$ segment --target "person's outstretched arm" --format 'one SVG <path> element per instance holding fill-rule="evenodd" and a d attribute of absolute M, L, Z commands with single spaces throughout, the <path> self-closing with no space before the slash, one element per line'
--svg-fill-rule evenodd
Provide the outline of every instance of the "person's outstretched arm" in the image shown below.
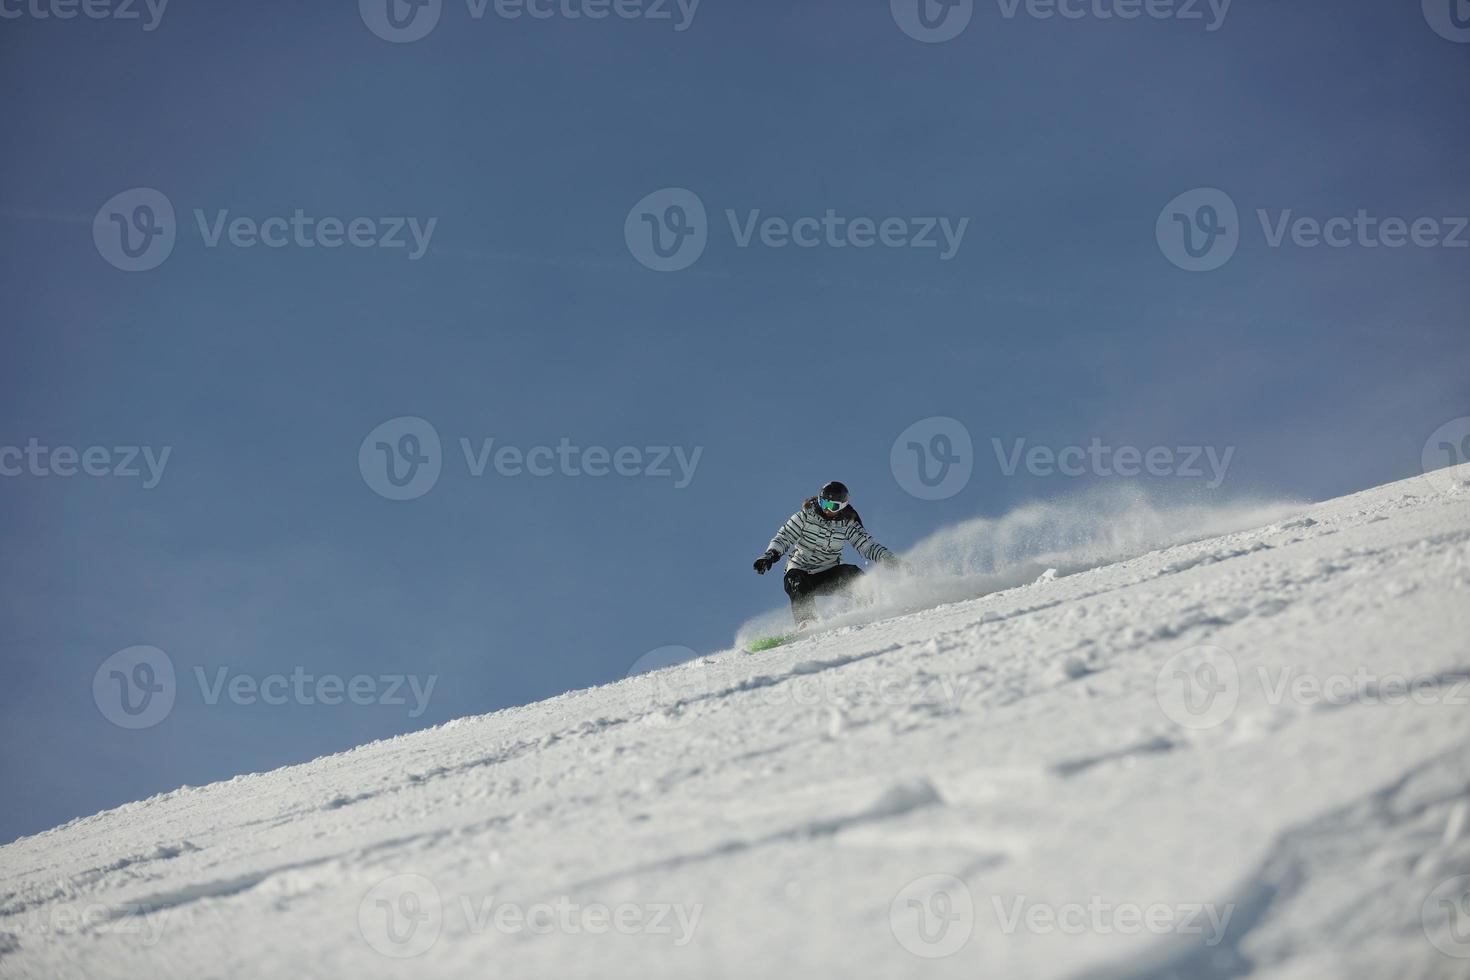
<path fill-rule="evenodd" d="M 798 512 L 790 517 L 777 532 L 768 545 L 768 551 L 774 551 L 779 556 L 791 548 L 799 538 L 801 523 L 801 514 Z"/>
<path fill-rule="evenodd" d="M 800 513 L 789 518 L 778 531 L 768 545 L 767 551 L 754 562 L 754 569 L 759 574 L 764 574 L 791 546 L 797 539 L 800 522 Z"/>
<path fill-rule="evenodd" d="M 866 530 L 860 523 L 854 523 L 848 533 L 848 540 L 857 552 L 869 561 L 876 563 L 899 563 L 896 554 L 878 542 Z"/>

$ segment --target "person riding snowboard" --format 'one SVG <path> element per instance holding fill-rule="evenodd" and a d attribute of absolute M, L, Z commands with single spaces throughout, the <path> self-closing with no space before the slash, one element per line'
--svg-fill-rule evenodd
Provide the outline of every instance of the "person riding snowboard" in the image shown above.
<path fill-rule="evenodd" d="M 799 511 L 786 521 L 771 541 L 765 553 L 754 562 L 754 571 L 763 575 L 790 549 L 783 585 L 789 598 L 798 631 L 808 628 L 816 619 L 815 596 L 838 594 L 848 589 L 864 573 L 859 566 L 841 563 L 844 544 L 851 543 L 856 551 L 870 561 L 898 566 L 900 561 L 894 553 L 879 543 L 865 530 L 861 518 L 850 503 L 848 487 L 834 480 L 823 486 L 818 496 L 806 500 Z"/>

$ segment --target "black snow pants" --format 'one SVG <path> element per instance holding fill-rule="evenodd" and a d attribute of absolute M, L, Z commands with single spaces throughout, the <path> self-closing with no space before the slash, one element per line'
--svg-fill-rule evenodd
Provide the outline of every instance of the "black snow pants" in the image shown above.
<path fill-rule="evenodd" d="M 863 575 L 862 569 L 857 566 L 848 564 L 839 564 L 831 568 L 815 573 L 792 568 L 786 572 L 783 581 L 784 590 L 790 598 L 793 615 L 798 627 L 816 621 L 815 597 L 841 594 Z"/>

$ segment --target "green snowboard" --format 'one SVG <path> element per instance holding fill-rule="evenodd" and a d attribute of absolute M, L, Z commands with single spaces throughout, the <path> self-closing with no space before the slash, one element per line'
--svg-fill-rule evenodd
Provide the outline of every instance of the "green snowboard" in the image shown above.
<path fill-rule="evenodd" d="M 749 653 L 756 653 L 775 648 L 798 638 L 798 634 L 787 634 L 756 639 L 746 644 L 744 649 Z"/>

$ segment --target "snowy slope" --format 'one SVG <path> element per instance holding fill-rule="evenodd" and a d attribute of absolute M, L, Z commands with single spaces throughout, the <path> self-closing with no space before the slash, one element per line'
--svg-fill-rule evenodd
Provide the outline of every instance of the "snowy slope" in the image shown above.
<path fill-rule="evenodd" d="M 0 975 L 47 977 L 1095 977 L 1470 977 L 1470 798 L 1470 466 L 1302 508 L 1287 519 L 1056 579 L 808 639 L 754 657 L 736 652 L 379 743 L 296 767 L 178 791 L 87 818 L 0 848 Z"/>

